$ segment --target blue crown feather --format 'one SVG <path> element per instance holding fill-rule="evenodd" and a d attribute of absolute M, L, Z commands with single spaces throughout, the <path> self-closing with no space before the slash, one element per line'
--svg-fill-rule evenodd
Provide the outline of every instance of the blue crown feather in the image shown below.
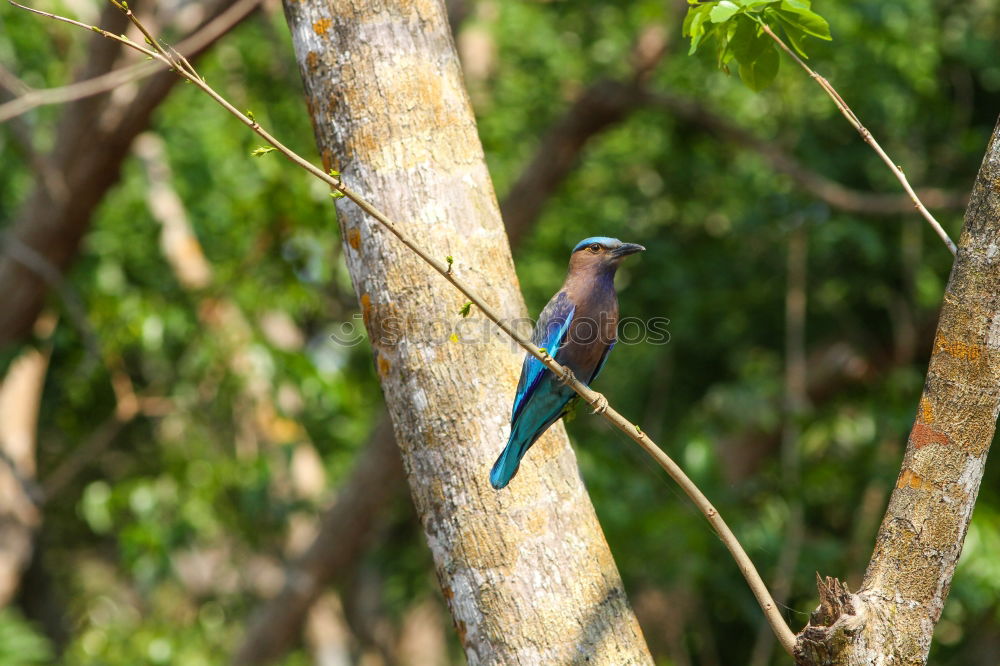
<path fill-rule="evenodd" d="M 614 238 L 599 236 L 587 238 L 581 241 L 574 247 L 573 252 L 575 252 L 594 243 L 598 243 L 607 249 L 613 249 L 622 244 L 620 240 Z"/>

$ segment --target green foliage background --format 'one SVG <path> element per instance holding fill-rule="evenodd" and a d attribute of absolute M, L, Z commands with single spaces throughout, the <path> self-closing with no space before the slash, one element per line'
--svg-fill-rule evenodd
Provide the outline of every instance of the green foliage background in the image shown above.
<path fill-rule="evenodd" d="M 916 215 L 862 216 L 830 208 L 775 172 L 761 156 L 656 109 L 644 109 L 594 140 L 516 254 L 518 276 L 534 313 L 561 283 L 569 248 L 583 236 L 608 234 L 649 248 L 618 276 L 623 315 L 670 318 L 670 344 L 619 344 L 597 387 L 681 461 L 729 521 L 766 578 L 774 571 L 793 501 L 802 501 L 806 533 L 785 612 L 794 630 L 802 626 L 815 603 L 814 572 L 860 580 L 877 523 L 864 522 L 864 500 L 891 489 L 921 386 L 931 340 L 923 333 L 912 356 L 900 355 L 901 311 L 924 333 L 932 329 L 952 257 Z M 237 456 L 243 388 L 197 316 L 200 298 L 179 286 L 159 250 L 159 228 L 145 207 L 145 174 L 135 158 L 125 164 L 121 183 L 105 200 L 68 278 L 104 355 L 121 356 L 139 391 L 171 398 L 176 408 L 164 418 L 138 418 L 46 509 L 38 556 L 18 605 L 0 612 L 0 664 L 44 663 L 60 648 L 66 664 L 221 663 L 239 639 L 260 582 L 254 562 L 280 560 L 290 518 L 321 506 L 273 494 L 273 458 L 290 455 L 290 445 L 261 456 Z M 380 409 L 380 395 L 367 346 L 334 346 L 327 335 L 357 312 L 327 191 L 273 155 L 251 160 L 255 139 L 190 86 L 180 86 L 156 114 L 154 129 L 166 141 L 175 184 L 215 273 L 215 295 L 234 299 L 254 325 L 253 354 L 276 388 L 292 386 L 301 394 L 300 420 L 321 455 L 332 493 L 348 472 Z M 533 154 L 541 136 L 587 85 L 603 77 L 626 79 L 634 37 L 650 23 L 664 23 L 674 44 L 648 87 L 687 97 L 794 155 L 809 168 L 857 190 L 896 193 L 896 182 L 811 80 L 783 55 L 775 83 L 758 94 L 718 69 L 717 54 L 706 48 L 688 58 L 678 8 L 660 1 L 495 2 L 478 0 L 458 30 L 489 42 L 486 76 L 468 81 L 489 163 L 501 199 Z M 916 185 L 968 192 L 1000 106 L 999 9 L 991 2 L 853 0 L 814 6 L 828 21 L 835 41 L 810 41 L 810 64 L 831 81 Z M 702 518 L 639 451 L 600 420 L 582 414 L 569 425 L 585 480 L 633 600 L 666 599 L 674 625 L 647 611 L 644 629 L 660 663 L 746 664 L 762 619 L 738 572 Z M 294 148 L 316 158 L 290 43 L 280 10 L 256 15 L 213 49 L 199 67 L 211 83 Z M 807 346 L 810 352 L 849 342 L 875 370 L 868 381 L 841 384 L 817 397 L 799 420 L 801 480 L 787 484 L 773 439 L 782 421 L 785 267 L 788 233 L 801 224 L 809 235 Z M 996 664 L 1000 658 L 1000 500 L 996 467 L 991 463 L 931 656 L 932 664 Z M 38 451 L 42 479 L 115 410 L 109 377 L 72 318 L 62 314 L 44 394 Z M 375 582 L 378 614 L 395 627 L 413 603 L 440 595 L 413 511 L 401 496 L 353 580 Z M 3 8 L 0 58 L 35 87 L 63 84 L 82 51 L 79 33 Z M 223 553 L 235 583 L 197 594 L 177 576 L 178 555 L 197 549 Z M 31 173 L 0 127 L 0 219 L 10 219 L 33 185 Z M 256 324 L 272 312 L 286 313 L 309 339 L 301 350 L 282 350 Z M 48 106 L 29 115 L 39 146 L 50 145 L 59 109 Z M 760 452 L 733 449 L 745 433 L 772 433 Z M 961 213 L 943 210 L 938 218 L 957 240 Z M 359 653 L 372 642 L 361 630 L 356 638 Z M 360 595 L 359 582 L 346 586 L 345 599 Z M 308 662 L 301 649 L 285 663 Z"/>

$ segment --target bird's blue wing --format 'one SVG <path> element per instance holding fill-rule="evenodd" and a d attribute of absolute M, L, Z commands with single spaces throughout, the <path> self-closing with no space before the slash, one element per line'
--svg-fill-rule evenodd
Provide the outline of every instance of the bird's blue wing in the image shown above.
<path fill-rule="evenodd" d="M 545 349 L 553 358 L 564 341 L 574 314 L 575 307 L 564 292 L 559 292 L 544 308 L 537 321 L 532 339 L 533 344 Z M 522 365 L 522 370 L 512 410 L 511 422 L 515 421 L 539 383 L 546 370 L 545 364 L 528 353 Z"/>
<path fill-rule="evenodd" d="M 615 338 L 604 351 L 600 360 L 594 372 L 587 383 L 588 385 L 594 381 L 600 373 L 606 363 L 610 353 L 617 341 Z"/>

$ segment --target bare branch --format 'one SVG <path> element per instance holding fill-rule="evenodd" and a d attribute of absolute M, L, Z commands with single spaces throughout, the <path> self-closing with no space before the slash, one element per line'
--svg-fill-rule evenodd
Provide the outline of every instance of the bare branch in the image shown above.
<path fill-rule="evenodd" d="M 622 122 L 642 106 L 644 86 L 672 45 L 663 26 L 653 24 L 642 30 L 635 41 L 630 57 L 632 72 L 626 83 L 604 78 L 588 86 L 544 135 L 531 161 L 511 187 L 501 203 L 501 211 L 510 244 L 515 248 L 521 242 L 540 214 L 546 203 L 573 169 L 586 145 L 599 134 Z M 676 1 L 675 14 L 685 12 L 686 5 Z"/>
<path fill-rule="evenodd" d="M 67 189 L 67 195 L 56 197 L 49 188 L 37 186 L 8 227 L 8 234 L 36 252 L 62 273 L 70 263 L 86 230 L 92 213 L 106 192 L 118 179 L 120 166 L 128 152 L 132 140 L 148 126 L 153 112 L 180 79 L 162 69 L 147 80 L 127 103 L 119 104 L 104 94 L 74 101 L 62 114 L 55 146 L 48 158 L 63 174 Z M 5 252 L 0 252 L 0 288 L 9 296 L 0 312 L 0 346 L 25 336 L 43 305 L 47 283 Z M 113 67 L 123 42 L 112 33 L 122 31 L 127 23 L 123 14 L 110 5 L 101 22 L 116 29 L 107 31 L 113 37 L 94 40 L 80 76 L 87 79 L 106 73 Z M 234 4 L 234 0 L 217 0 L 209 10 L 210 22 Z M 211 34 L 203 33 L 202 49 L 190 52 L 195 56 L 209 46 L 209 38 L 221 34 L 217 29 Z"/>
<path fill-rule="evenodd" d="M 894 215 L 907 213 L 913 209 L 912 199 L 905 195 L 873 193 L 849 188 L 812 169 L 774 143 L 762 139 L 694 100 L 669 93 L 657 92 L 641 87 L 634 81 L 601 80 L 588 87 L 544 135 L 534 156 L 502 201 L 501 208 L 511 245 L 516 246 L 521 242 L 549 199 L 569 174 L 589 142 L 604 131 L 623 122 L 641 108 L 658 108 L 689 124 L 703 129 L 723 139 L 757 152 L 778 172 L 786 175 L 801 188 L 836 209 L 866 215 Z M 935 208 L 963 209 L 968 201 L 968 194 L 924 187 L 917 192 L 922 201 Z"/>
<path fill-rule="evenodd" d="M 597 135 L 622 121 L 638 108 L 643 95 L 636 84 L 607 80 L 602 80 L 589 86 L 556 123 L 545 134 L 531 162 L 522 172 L 503 200 L 501 210 L 511 246 L 517 246 L 534 223 L 552 194 L 572 170 L 586 144 Z"/>
<path fill-rule="evenodd" d="M 123 84 L 141 79 L 163 68 L 163 64 L 156 61 L 141 61 L 93 78 L 56 88 L 22 90 L 19 97 L 0 105 L 0 124 L 39 106 L 64 103 L 107 92 Z M 198 53 L 226 34 L 260 6 L 264 0 L 240 0 L 174 47 L 178 55 Z"/>
<path fill-rule="evenodd" d="M 815 80 L 834 102 L 840 112 L 859 133 L 865 142 L 869 144 L 886 166 L 890 169 L 912 201 L 915 207 L 945 244 L 953 255 L 957 255 L 957 247 L 940 224 L 929 211 L 909 183 L 901 168 L 891 160 L 867 128 L 863 126 L 858 118 L 839 94 L 828 81 L 813 70 L 792 50 L 776 35 L 766 23 L 759 21 L 763 31 L 768 35 L 801 67 Z"/>

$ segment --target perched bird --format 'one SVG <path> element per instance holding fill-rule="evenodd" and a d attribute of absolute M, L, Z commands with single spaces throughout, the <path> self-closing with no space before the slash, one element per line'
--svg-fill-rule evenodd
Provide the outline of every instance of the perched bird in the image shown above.
<path fill-rule="evenodd" d="M 619 310 L 614 283 L 615 272 L 624 257 L 645 250 L 643 246 L 605 237 L 589 237 L 575 245 L 570 259 L 568 275 L 562 287 L 543 309 L 535 326 L 532 343 L 545 350 L 560 364 L 572 371 L 578 380 L 589 385 L 601 371 L 615 342 Z M 572 401 L 577 395 L 562 378 L 547 370 L 543 363 L 526 353 L 513 405 L 509 440 L 490 472 L 490 483 L 496 489 L 505 488 L 516 473 L 521 460 L 529 448 L 553 423 L 570 410 Z"/>

